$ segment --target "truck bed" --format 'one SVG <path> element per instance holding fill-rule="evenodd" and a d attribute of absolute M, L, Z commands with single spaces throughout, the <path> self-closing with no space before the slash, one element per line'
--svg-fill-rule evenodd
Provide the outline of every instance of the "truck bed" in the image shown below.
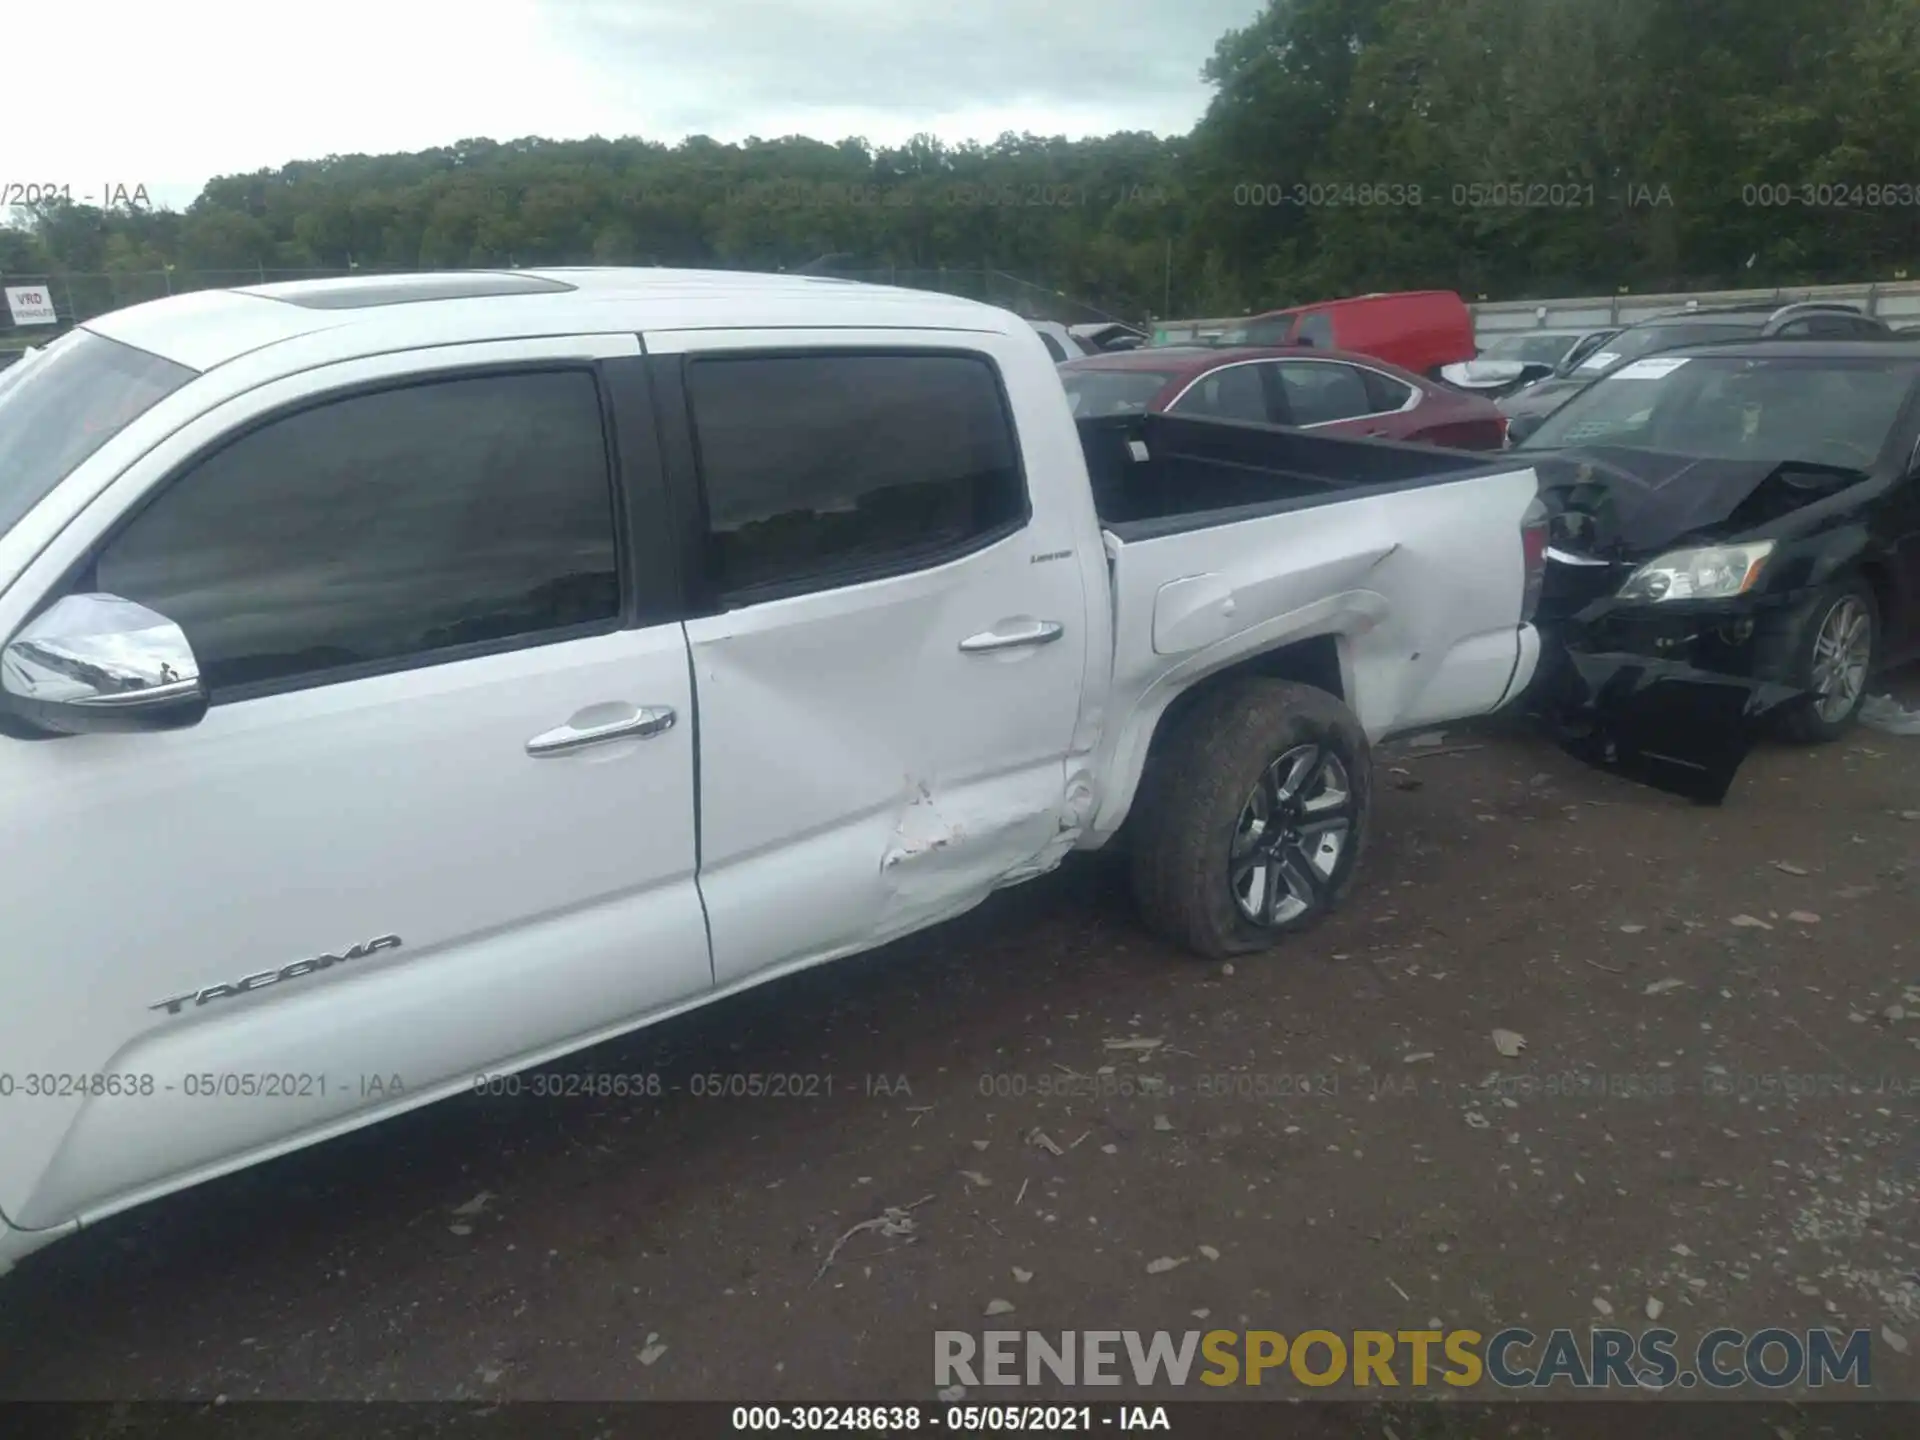
<path fill-rule="evenodd" d="M 1538 642 L 1522 619 L 1525 568 L 1520 524 L 1538 489 L 1532 466 L 1511 457 L 1318 435 L 1276 427 L 1149 415 L 1077 421 L 1112 578 L 1114 657 L 1106 752 L 1096 773 L 1137 774 L 1158 714 L 1194 681 L 1252 655 L 1311 644 L 1340 677 L 1326 677 L 1374 741 L 1400 730 L 1487 713 L 1530 676 Z M 1124 819 L 1124 806 L 1108 804 L 1097 813 L 1090 832 L 1100 838 Z"/>
<path fill-rule="evenodd" d="M 1319 435 L 1295 429 L 1229 421 L 1152 414 L 1091 418 L 1078 421 L 1097 513 L 1103 525 L 1122 540 L 1141 540 L 1343 499 L 1433 484 L 1512 468 L 1487 454 L 1394 442 Z"/>

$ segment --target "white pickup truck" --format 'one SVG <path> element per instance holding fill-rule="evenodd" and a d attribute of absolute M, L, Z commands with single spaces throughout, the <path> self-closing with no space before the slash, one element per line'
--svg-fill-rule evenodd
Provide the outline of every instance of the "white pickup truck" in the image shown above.
<path fill-rule="evenodd" d="M 1204 957 L 1258 950 L 1319 918 L 1350 887 L 1369 823 L 1370 744 L 1389 732 L 1490 712 L 1529 681 L 1539 646 L 1526 616 L 1545 550 L 1532 469 L 1497 459 L 1170 416 L 1075 425 L 1047 350 L 1015 315 L 944 296 L 809 278 L 662 271 L 557 271 L 320 280 L 178 296 L 95 319 L 0 378 L 0 1227 L 0 1265 L 103 1216 L 945 919 L 1125 832 L 1145 921 Z"/>

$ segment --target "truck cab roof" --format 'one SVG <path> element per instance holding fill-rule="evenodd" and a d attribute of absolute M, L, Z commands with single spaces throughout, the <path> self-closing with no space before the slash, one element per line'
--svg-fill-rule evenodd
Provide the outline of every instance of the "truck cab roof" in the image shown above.
<path fill-rule="evenodd" d="M 555 269 L 353 276 L 194 292 L 143 303 L 88 321 L 84 328 L 203 373 L 266 347 L 325 333 L 338 337 L 319 363 L 392 349 L 531 335 L 772 325 L 936 329 L 1008 334 L 1021 321 L 988 305 L 935 292 L 869 285 L 827 277 L 650 268 Z"/>

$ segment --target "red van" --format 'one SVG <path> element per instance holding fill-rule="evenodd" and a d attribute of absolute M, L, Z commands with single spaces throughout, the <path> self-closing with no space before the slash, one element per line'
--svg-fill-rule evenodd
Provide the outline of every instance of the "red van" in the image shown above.
<path fill-rule="evenodd" d="M 1248 346 L 1310 345 L 1368 355 L 1436 379 L 1442 366 L 1473 360 L 1477 354 L 1471 314 L 1456 292 L 1435 290 L 1364 295 L 1278 310 L 1255 316 L 1223 338 L 1223 343 Z"/>

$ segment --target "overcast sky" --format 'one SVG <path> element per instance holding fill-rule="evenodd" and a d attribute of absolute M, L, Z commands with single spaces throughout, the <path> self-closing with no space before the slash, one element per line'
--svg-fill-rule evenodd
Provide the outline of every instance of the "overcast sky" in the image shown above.
<path fill-rule="evenodd" d="M 1224 31 L 1248 23 L 1263 0 L 595 0 L 335 0 L 316 6 L 218 0 L 98 1 L 37 9 L 10 32 L 3 184 L 54 184 L 97 203 L 106 187 L 144 185 L 155 204 L 186 205 L 208 178 L 334 153 L 413 151 L 466 138 L 637 136 L 670 142 L 698 132 L 724 140 L 802 134 L 830 140 L 858 134 L 884 144 L 927 130 L 947 139 L 990 139 L 1007 130 L 1078 136 L 1126 129 L 1173 133 L 1191 128 L 1210 96 L 1198 73 Z"/>

